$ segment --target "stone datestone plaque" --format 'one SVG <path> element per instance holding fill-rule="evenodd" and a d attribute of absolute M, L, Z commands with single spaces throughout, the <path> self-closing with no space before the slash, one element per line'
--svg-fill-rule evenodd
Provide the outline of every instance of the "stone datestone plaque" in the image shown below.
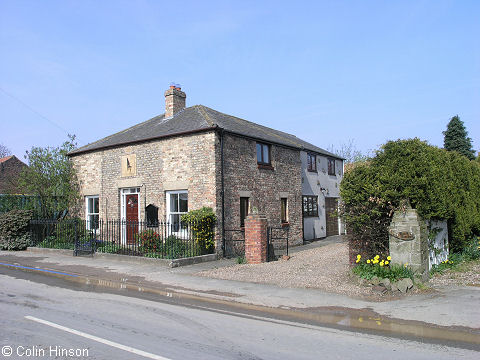
<path fill-rule="evenodd" d="M 126 155 L 122 156 L 121 161 L 121 171 L 122 177 L 136 176 L 136 155 L 134 154 L 128 154 L 130 155 Z"/>

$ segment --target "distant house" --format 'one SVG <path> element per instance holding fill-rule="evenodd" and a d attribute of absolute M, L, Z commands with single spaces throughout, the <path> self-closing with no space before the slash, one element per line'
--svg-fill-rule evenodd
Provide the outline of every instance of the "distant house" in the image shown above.
<path fill-rule="evenodd" d="M 343 159 L 292 135 L 222 113 L 202 105 L 186 107 L 186 95 L 180 87 L 172 86 L 165 93 L 165 113 L 73 151 L 69 154 L 76 169 L 84 201 L 80 215 L 86 219 L 96 219 L 119 218 L 132 221 L 166 221 L 178 228 L 181 214 L 206 206 L 213 208 L 218 218 L 217 233 L 220 237 L 224 229 L 242 229 L 245 217 L 255 208 L 266 215 L 270 226 L 289 226 L 289 236 L 292 243 L 299 244 L 305 239 L 319 238 L 340 231 L 337 219 L 333 220 L 330 210 L 337 206 L 338 186 L 343 174 Z"/>
<path fill-rule="evenodd" d="M 11 155 L 6 157 L 0 158 L 0 194 L 19 194 L 22 192 L 18 184 L 18 179 L 21 172 L 27 165 L 21 161 L 15 156 Z"/>

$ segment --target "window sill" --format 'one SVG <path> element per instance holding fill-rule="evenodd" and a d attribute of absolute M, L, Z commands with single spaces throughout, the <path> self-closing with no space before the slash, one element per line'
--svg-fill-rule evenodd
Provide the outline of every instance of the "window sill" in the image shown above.
<path fill-rule="evenodd" d="M 308 172 L 317 173 L 319 172 L 317 170 L 313 170 L 307 169 Z"/>
<path fill-rule="evenodd" d="M 281 228 L 286 228 L 290 226 L 289 222 L 282 222 L 281 226 L 283 227 Z"/>
<path fill-rule="evenodd" d="M 266 164 L 257 164 L 258 169 L 273 170 L 274 170 L 274 167 L 270 165 Z"/>

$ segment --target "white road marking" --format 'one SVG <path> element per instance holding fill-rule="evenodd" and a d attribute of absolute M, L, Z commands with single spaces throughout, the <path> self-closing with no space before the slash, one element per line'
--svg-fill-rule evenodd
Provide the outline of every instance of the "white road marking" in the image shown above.
<path fill-rule="evenodd" d="M 45 320 L 41 319 L 31 316 L 25 316 L 26 319 L 33 321 L 64 331 L 104 344 L 132 353 L 138 355 L 148 358 L 158 360 L 170 360 L 170 359 L 154 354 L 150 353 L 128 346 L 124 345 L 105 339 L 92 335 L 73 329 L 64 326 Z"/>

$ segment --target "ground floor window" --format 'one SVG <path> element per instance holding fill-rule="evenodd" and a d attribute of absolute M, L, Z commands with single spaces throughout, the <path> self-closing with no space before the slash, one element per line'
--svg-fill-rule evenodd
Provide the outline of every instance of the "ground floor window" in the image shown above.
<path fill-rule="evenodd" d="M 281 222 L 283 223 L 287 223 L 288 221 L 288 213 L 287 215 L 288 210 L 287 205 L 288 205 L 287 200 L 287 198 L 281 198 Z"/>
<path fill-rule="evenodd" d="M 240 200 L 240 226 L 243 227 L 244 227 L 245 218 L 248 216 L 249 210 L 249 198 L 247 197 L 241 197 Z"/>
<path fill-rule="evenodd" d="M 318 216 L 318 196 L 308 195 L 307 196 L 303 196 L 303 216 L 306 217 L 311 217 Z"/>
<path fill-rule="evenodd" d="M 86 223 L 87 229 L 91 230 L 98 229 L 99 215 L 99 197 L 100 196 L 97 195 L 93 196 L 88 196 L 85 198 L 86 204 Z"/>
<path fill-rule="evenodd" d="M 167 198 L 167 221 L 170 225 L 172 232 L 178 232 L 182 230 L 185 225 L 182 225 L 181 220 L 181 215 L 188 213 L 188 191 L 184 190 L 179 191 L 170 191 L 166 192 Z"/>

